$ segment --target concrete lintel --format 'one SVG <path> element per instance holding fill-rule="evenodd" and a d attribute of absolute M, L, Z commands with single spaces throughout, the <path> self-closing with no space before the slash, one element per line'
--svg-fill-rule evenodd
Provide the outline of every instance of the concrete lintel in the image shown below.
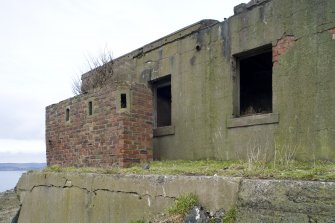
<path fill-rule="evenodd" d="M 248 116 L 243 117 L 231 118 L 227 120 L 227 128 L 231 128 L 242 127 L 257 125 L 270 124 L 274 124 L 279 122 L 279 114 L 277 113 L 270 113 L 268 114 L 260 114 Z"/>

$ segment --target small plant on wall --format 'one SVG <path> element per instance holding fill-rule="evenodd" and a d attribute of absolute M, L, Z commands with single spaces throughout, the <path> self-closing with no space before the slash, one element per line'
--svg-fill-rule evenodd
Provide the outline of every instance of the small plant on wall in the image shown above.
<path fill-rule="evenodd" d="M 72 91 L 75 95 L 79 95 L 83 93 L 87 93 L 89 89 L 100 87 L 106 85 L 113 75 L 113 59 L 111 51 L 107 49 L 106 49 L 97 57 L 88 57 L 87 62 L 87 68 L 88 66 L 90 76 L 88 80 L 84 84 L 79 76 L 73 79 L 72 86 Z"/>

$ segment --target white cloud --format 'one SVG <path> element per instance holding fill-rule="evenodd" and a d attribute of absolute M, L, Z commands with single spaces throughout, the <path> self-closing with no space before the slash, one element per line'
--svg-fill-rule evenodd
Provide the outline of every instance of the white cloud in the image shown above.
<path fill-rule="evenodd" d="M 46 162 L 46 158 L 45 145 L 44 140 L 24 140 L 4 139 L 0 139 L 0 163 L 24 163 L 37 162 L 39 163 Z"/>
<path fill-rule="evenodd" d="M 0 139 L 0 152 L 15 153 L 45 153 L 45 149 L 46 147 L 44 141 L 45 140 L 25 140 L 5 139 Z"/>
<path fill-rule="evenodd" d="M 24 152 L 26 153 L 20 152 L 11 153 L 7 152 L 0 152 L 0 163 L 45 163 L 46 161 L 46 157 L 45 153 L 41 152 L 36 152 L 30 153 Z"/>

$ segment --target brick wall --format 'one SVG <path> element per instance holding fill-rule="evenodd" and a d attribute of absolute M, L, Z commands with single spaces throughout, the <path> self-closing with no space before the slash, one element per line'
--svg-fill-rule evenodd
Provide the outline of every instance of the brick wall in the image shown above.
<path fill-rule="evenodd" d="M 137 84 L 115 83 L 114 85 L 95 90 L 88 94 L 84 94 L 61 102 L 57 104 L 51 105 L 46 108 L 46 135 L 47 159 L 48 165 L 75 166 L 109 166 L 113 165 L 126 166 L 131 163 L 136 162 L 141 162 L 152 159 L 152 94 L 150 89 L 143 85 Z M 119 106 L 121 92 L 127 92 L 129 102 L 126 109 Z M 93 114 L 89 115 L 88 102 L 92 102 Z M 69 121 L 66 121 L 66 109 L 70 109 Z"/>

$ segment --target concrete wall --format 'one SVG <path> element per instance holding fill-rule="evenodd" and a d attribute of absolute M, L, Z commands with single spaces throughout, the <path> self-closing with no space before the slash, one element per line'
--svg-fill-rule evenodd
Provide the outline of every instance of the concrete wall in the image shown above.
<path fill-rule="evenodd" d="M 251 138 L 262 142 L 262 147 L 268 147 L 265 143 L 268 139 L 271 148 L 277 147 L 288 151 L 296 150 L 296 157 L 307 160 L 318 159 L 334 159 L 335 119 L 331 112 L 335 109 L 334 90 L 335 79 L 332 74 L 335 68 L 332 59 L 335 55 L 335 40 L 331 32 L 335 25 L 334 13 L 335 9 L 335 2 L 324 0 L 319 1 L 313 0 L 294 1 L 284 0 L 272 0 L 234 16 L 228 21 L 229 31 L 230 50 L 231 55 L 252 49 L 270 43 L 275 47 L 285 37 L 289 36 L 295 40 L 279 58 L 274 55 L 273 78 L 273 113 L 279 114 L 279 120 L 278 124 L 262 127 L 258 126 L 228 130 L 227 137 L 228 147 L 241 153 L 246 150 L 247 144 L 241 142 L 248 142 Z M 233 103 L 229 101 L 228 105 Z"/>
<path fill-rule="evenodd" d="M 235 7 L 235 15 L 222 22 L 211 20 L 201 21 L 118 58 L 114 62 L 114 75 L 111 81 L 124 81 L 142 83 L 151 88 L 149 82 L 171 74 L 172 106 L 172 126 L 153 130 L 153 155 L 155 159 L 247 159 L 256 154 L 257 159 L 273 159 L 274 155 L 289 156 L 305 160 L 324 159 L 335 160 L 335 117 L 333 113 L 335 109 L 335 79 L 333 73 L 335 69 L 333 61 L 335 54 L 335 1 L 323 0 L 266 0 L 254 1 Z M 256 114 L 240 118 L 236 111 L 238 96 L 238 71 L 237 64 L 239 56 L 263 46 L 269 46 L 273 53 L 272 84 L 272 112 L 267 114 Z M 93 77 L 90 73 L 82 75 L 83 83 L 87 82 Z"/>
<path fill-rule="evenodd" d="M 138 76 L 142 71 L 141 65 L 149 61 L 157 61 L 154 77 L 172 74 L 172 124 L 175 130 L 174 135 L 154 138 L 154 156 L 159 159 L 246 159 L 252 154 L 262 154 L 259 159 L 272 159 L 276 149 L 277 154 L 292 154 L 300 160 L 335 159 L 335 117 L 333 113 L 335 107 L 334 90 L 335 79 L 333 75 L 334 68 L 335 41 L 332 30 L 335 26 L 335 2 L 324 0 L 319 1 L 313 0 L 296 1 L 284 0 L 274 0 L 272 1 L 257 1 L 262 3 L 246 8 L 227 20 L 196 32 L 178 41 L 167 44 L 158 49 L 147 53 L 137 60 Z M 273 110 L 272 114 L 236 118 L 234 114 L 234 96 L 236 55 L 270 44 L 273 48 L 272 103 Z M 198 45 L 202 47 L 200 51 L 195 50 Z"/>
<path fill-rule="evenodd" d="M 111 86 L 100 89 L 96 89 L 92 92 L 75 97 L 47 107 L 46 112 L 46 131 L 47 157 L 48 165 L 77 166 L 109 166 L 113 165 L 126 166 L 130 163 L 134 162 L 138 163 L 143 161 L 152 160 L 152 99 L 151 92 L 147 87 L 142 84 L 137 84 L 117 83 L 115 87 Z M 121 103 L 121 94 L 126 95 L 126 108 L 122 108 Z M 89 102 L 92 102 L 92 115 L 89 114 Z M 66 120 L 66 110 L 69 109 L 69 121 Z"/>
<path fill-rule="evenodd" d="M 237 178 L 193 176 L 171 176 L 149 175 L 145 176 L 133 175 L 110 175 L 67 173 L 54 173 L 34 172 L 22 175 L 16 189 L 20 197 L 21 207 L 18 222 L 30 223 L 55 222 L 128 222 L 132 220 L 142 220 L 148 221 L 159 214 L 166 212 L 167 208 L 172 206 L 176 197 L 189 193 L 195 193 L 199 198 L 200 203 L 208 210 L 213 212 L 222 208 L 227 211 L 234 207 L 237 209 L 237 222 L 335 222 L 335 207 L 335 182 L 286 181 L 276 180 L 254 180 Z"/>

